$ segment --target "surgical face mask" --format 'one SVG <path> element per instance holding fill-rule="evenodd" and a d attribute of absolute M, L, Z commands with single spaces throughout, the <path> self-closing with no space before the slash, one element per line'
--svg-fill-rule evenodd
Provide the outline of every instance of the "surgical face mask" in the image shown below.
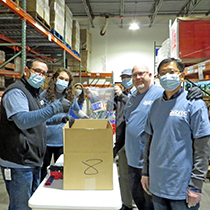
<path fill-rule="evenodd" d="M 132 78 L 126 78 L 122 80 L 122 84 L 126 89 L 130 89 L 133 85 Z"/>
<path fill-rule="evenodd" d="M 81 96 L 82 91 L 83 90 L 77 89 L 76 90 L 79 96 L 80 94 Z"/>
<path fill-rule="evenodd" d="M 70 83 L 64 80 L 58 79 L 57 80 L 56 85 L 58 89 L 62 91 L 68 87 L 68 83 Z"/>
<path fill-rule="evenodd" d="M 39 88 L 40 88 L 45 80 L 45 77 L 44 77 L 40 75 L 35 74 L 31 72 L 30 71 L 31 74 L 29 79 L 27 80 L 29 84 L 33 87 L 38 89 Z"/>
<path fill-rule="evenodd" d="M 167 74 L 165 75 L 160 77 L 160 85 L 167 91 L 172 91 L 174 90 L 179 86 L 180 82 L 179 77 L 181 74 Z"/>

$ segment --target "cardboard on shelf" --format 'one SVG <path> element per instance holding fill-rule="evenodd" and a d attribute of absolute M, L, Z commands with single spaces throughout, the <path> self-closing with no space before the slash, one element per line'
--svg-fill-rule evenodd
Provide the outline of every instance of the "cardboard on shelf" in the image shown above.
<path fill-rule="evenodd" d="M 82 50 L 86 50 L 90 52 L 91 54 L 92 48 L 92 38 L 91 33 L 89 29 L 81 29 L 80 32 L 80 36 L 81 46 Z"/>
<path fill-rule="evenodd" d="M 108 120 L 104 119 L 79 119 L 75 121 L 71 129 L 68 123 L 64 126 L 63 130 L 64 142 L 64 160 L 63 183 L 63 190 L 113 190 L 113 131 L 112 126 Z"/>
<path fill-rule="evenodd" d="M 210 47 L 209 49 L 210 44 L 209 34 L 210 28 L 210 18 L 200 17 L 192 17 L 190 18 L 176 18 L 176 19 L 171 27 L 171 32 L 170 30 L 171 36 L 171 57 L 177 58 L 181 59 L 183 63 L 197 63 L 210 58 Z"/>

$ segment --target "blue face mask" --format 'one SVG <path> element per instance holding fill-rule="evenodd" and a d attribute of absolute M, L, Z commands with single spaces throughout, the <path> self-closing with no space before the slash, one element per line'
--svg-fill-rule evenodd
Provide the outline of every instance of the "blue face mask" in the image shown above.
<path fill-rule="evenodd" d="M 33 87 L 38 89 L 39 88 L 40 88 L 45 80 L 45 77 L 41 76 L 42 75 L 37 75 L 31 72 L 30 71 L 31 74 L 29 79 L 27 80 L 29 84 Z"/>
<path fill-rule="evenodd" d="M 68 87 L 68 83 L 70 83 L 64 80 L 58 79 L 57 80 L 56 85 L 58 89 L 62 91 Z"/>
<path fill-rule="evenodd" d="M 160 85 L 167 91 L 172 91 L 176 89 L 180 84 L 180 82 L 179 78 L 180 74 L 167 74 L 165 75 L 160 77 Z"/>
<path fill-rule="evenodd" d="M 83 90 L 77 89 L 76 90 L 79 96 L 80 94 L 81 96 L 82 91 Z"/>
<path fill-rule="evenodd" d="M 130 89 L 133 85 L 132 78 L 126 78 L 122 80 L 122 84 L 126 89 Z"/>

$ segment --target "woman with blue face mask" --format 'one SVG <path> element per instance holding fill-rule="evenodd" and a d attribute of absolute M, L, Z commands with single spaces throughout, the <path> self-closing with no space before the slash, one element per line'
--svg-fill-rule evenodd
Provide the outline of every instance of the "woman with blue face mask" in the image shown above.
<path fill-rule="evenodd" d="M 69 124 L 73 124 L 74 120 L 74 118 L 70 116 L 68 111 L 68 113 L 60 113 L 51 118 L 46 122 L 46 126 L 47 130 L 46 132 L 47 148 L 41 173 L 41 179 L 43 180 L 47 173 L 47 166 L 50 165 L 52 154 L 54 155 L 54 163 L 63 152 L 63 133 L 62 129 L 66 122 L 69 121 Z M 53 75 L 48 84 L 48 85 L 47 89 L 43 91 L 40 95 L 40 96 L 43 100 L 45 104 L 49 104 L 57 100 L 62 100 L 60 99 L 65 98 L 68 100 L 73 104 L 74 96 L 75 96 L 75 92 L 72 85 L 73 77 L 68 69 L 58 69 Z"/>
<path fill-rule="evenodd" d="M 87 106 L 85 98 L 84 89 L 83 85 L 80 83 L 76 83 L 74 86 L 74 87 L 76 91 L 76 97 L 73 103 L 77 103 L 77 105 L 81 111 L 82 110 L 85 114 L 87 111 Z M 70 110 L 70 114 L 73 118 L 74 116 L 74 119 L 79 119 L 79 118 L 71 108 Z"/>

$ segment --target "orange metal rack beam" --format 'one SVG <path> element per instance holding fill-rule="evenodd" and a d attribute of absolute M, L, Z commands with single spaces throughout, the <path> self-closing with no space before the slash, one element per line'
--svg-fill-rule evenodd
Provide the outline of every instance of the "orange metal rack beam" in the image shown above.
<path fill-rule="evenodd" d="M 81 62 L 81 58 L 80 58 L 75 54 L 66 46 L 62 43 L 56 38 L 48 31 L 45 29 L 38 23 L 25 11 L 20 7 L 16 5 L 13 1 L 9 0 L 0 0 L 0 2 L 16 14 L 22 19 L 23 19 L 28 23 L 31 25 L 40 32 L 47 37 L 49 41 L 53 41 L 55 43 L 68 53 L 79 61 Z"/>
<path fill-rule="evenodd" d="M 8 70 L 0 69 L 0 76 L 7 77 L 20 78 L 23 76 L 21 75 L 22 73 L 18 71 L 14 71 Z"/>
<path fill-rule="evenodd" d="M 4 40 L 5 42 L 0 41 L 0 43 L 6 43 L 4 42 L 13 43 L 19 43 L 1 34 L 0 35 L 0 39 Z M 31 48 L 27 46 L 26 45 L 26 50 L 30 51 L 31 52 L 36 55 L 39 55 L 40 57 L 40 53 L 34 50 L 31 50 Z M 47 56 L 41 55 L 42 59 L 45 60 L 52 60 L 50 61 L 54 62 L 54 59 Z M 21 46 L 19 47 L 15 46 L 10 46 L 8 47 L 12 48 L 17 51 L 21 51 L 20 47 L 23 47 Z M 26 53 L 29 54 L 31 53 Z"/>
<path fill-rule="evenodd" d="M 112 73 L 83 73 L 85 72 L 81 73 L 81 76 L 84 77 L 96 77 L 111 78 L 112 77 Z M 75 77 L 79 77 L 80 76 L 79 72 L 77 73 L 73 72 L 73 76 Z"/>

